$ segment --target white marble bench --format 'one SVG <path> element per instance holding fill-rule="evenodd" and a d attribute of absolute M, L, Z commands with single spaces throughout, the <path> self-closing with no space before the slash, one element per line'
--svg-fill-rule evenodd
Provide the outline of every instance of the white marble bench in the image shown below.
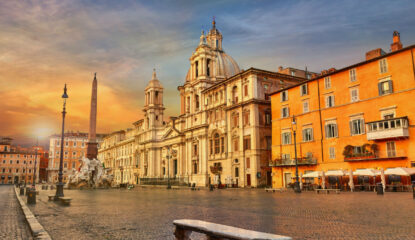
<path fill-rule="evenodd" d="M 173 224 L 176 226 L 175 234 L 176 240 L 190 240 L 190 235 L 192 232 L 196 232 L 204 234 L 207 236 L 207 239 L 218 239 L 241 240 L 241 239 L 248 240 L 276 240 L 274 239 L 283 240 L 291 240 L 292 238 L 290 237 L 272 234 L 254 231 L 239 228 L 197 220 L 181 219 L 183 220 L 174 220 Z"/>

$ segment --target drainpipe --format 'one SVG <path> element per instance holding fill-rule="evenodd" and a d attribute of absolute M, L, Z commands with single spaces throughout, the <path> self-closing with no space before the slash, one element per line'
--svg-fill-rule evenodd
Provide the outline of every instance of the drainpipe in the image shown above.
<path fill-rule="evenodd" d="M 411 49 L 411 57 L 413 69 L 414 81 L 415 79 L 415 66 L 414 62 L 413 49 Z"/>
<path fill-rule="evenodd" d="M 317 83 L 318 97 L 318 103 L 319 119 L 320 124 L 321 142 L 321 156 L 322 162 L 324 162 L 324 158 L 323 141 L 323 125 L 322 120 L 321 105 L 320 92 L 319 83 L 319 79 L 317 79 Z"/>

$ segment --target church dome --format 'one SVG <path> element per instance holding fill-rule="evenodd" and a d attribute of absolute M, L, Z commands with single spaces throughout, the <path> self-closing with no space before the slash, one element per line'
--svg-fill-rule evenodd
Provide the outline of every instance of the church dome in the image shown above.
<path fill-rule="evenodd" d="M 217 66 L 218 72 L 215 74 L 218 76 L 223 76 L 226 78 L 228 78 L 240 72 L 240 69 L 238 65 L 234 59 L 223 51 L 218 51 L 216 52 L 217 58 Z"/>

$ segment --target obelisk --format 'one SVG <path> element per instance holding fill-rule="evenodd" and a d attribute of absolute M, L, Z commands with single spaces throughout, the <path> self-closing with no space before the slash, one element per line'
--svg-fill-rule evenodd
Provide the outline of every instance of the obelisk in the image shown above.
<path fill-rule="evenodd" d="M 92 85 L 91 103 L 90 116 L 89 133 L 87 145 L 87 158 L 91 160 L 97 158 L 98 151 L 97 147 L 96 134 L 96 125 L 97 105 L 97 84 L 96 73 L 95 73 Z"/>

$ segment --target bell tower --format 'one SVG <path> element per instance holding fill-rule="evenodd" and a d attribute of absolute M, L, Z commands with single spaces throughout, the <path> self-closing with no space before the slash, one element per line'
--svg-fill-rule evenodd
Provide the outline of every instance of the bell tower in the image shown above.
<path fill-rule="evenodd" d="M 146 129 L 150 129 L 159 127 L 163 125 L 163 115 L 164 111 L 163 98 L 163 91 L 164 89 L 160 82 L 157 78 L 155 69 L 153 70 L 152 78 L 145 89 L 145 105 L 143 110 L 145 113 L 145 125 Z"/>

